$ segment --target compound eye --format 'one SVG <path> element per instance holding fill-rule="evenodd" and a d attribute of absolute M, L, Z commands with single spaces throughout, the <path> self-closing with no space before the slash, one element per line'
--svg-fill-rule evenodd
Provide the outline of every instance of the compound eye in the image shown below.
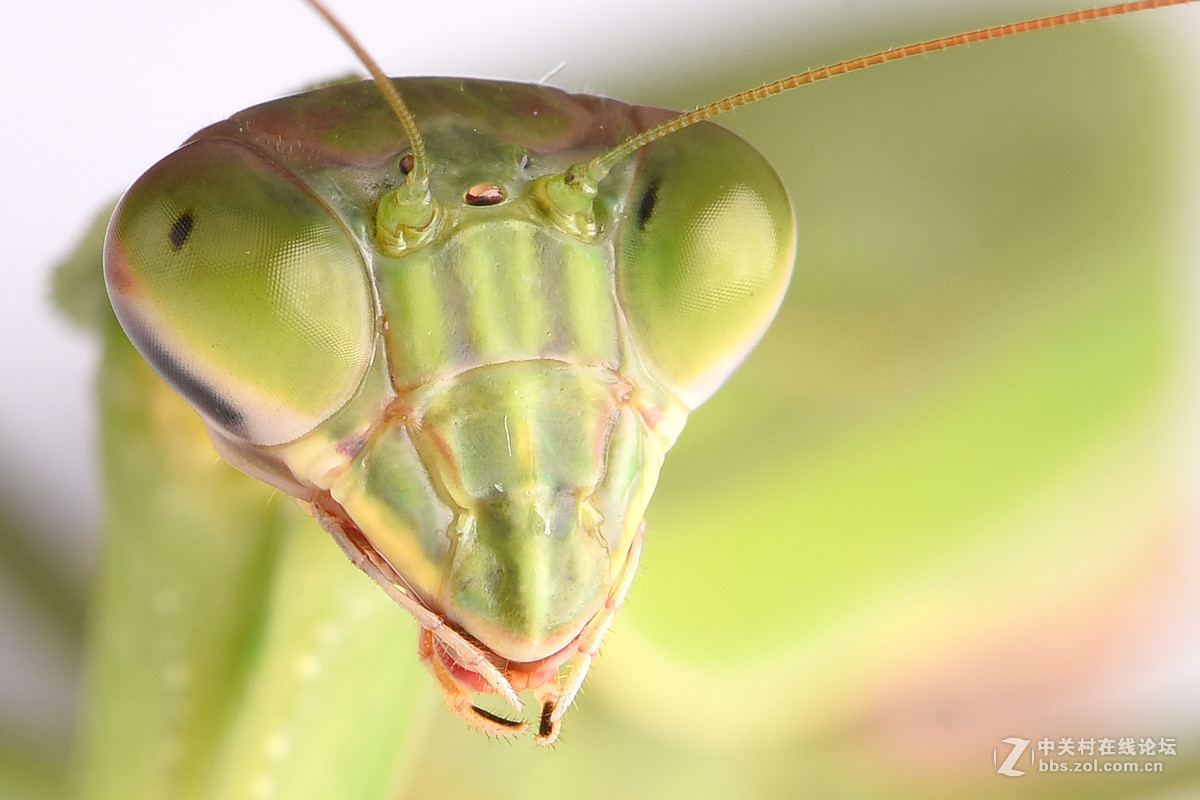
<path fill-rule="evenodd" d="M 795 248 L 795 231 L 790 202 L 778 176 L 757 151 L 729 132 L 707 122 L 664 138 L 649 147 L 637 175 L 627 217 L 619 234 L 617 284 L 621 304 L 641 353 L 656 376 L 692 409 L 703 403 L 721 385 L 758 342 L 781 304 L 792 270 Z"/>
<path fill-rule="evenodd" d="M 213 426 L 236 439 L 261 446 L 288 442 L 312 430 L 346 403 L 358 387 L 372 359 L 376 314 L 368 269 L 359 246 L 337 216 L 298 181 L 249 148 L 231 140 L 204 140 L 186 145 L 151 168 L 125 194 L 109 226 L 104 255 L 105 280 L 115 312 L 131 341 L 147 361 Z"/>

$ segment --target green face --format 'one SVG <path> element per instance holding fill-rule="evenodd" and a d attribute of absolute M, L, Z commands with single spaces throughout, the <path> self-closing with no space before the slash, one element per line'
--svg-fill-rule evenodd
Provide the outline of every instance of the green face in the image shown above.
<path fill-rule="evenodd" d="M 408 145 L 373 85 L 338 85 L 249 109 L 200 133 L 144 175 L 128 192 L 113 217 L 106 244 L 105 275 L 115 311 L 137 349 L 203 417 L 218 448 L 236 466 L 289 492 L 342 535 L 354 530 L 395 570 L 408 594 L 500 660 L 525 663 L 551 657 L 576 639 L 610 596 L 628 559 L 664 458 L 689 412 L 710 396 L 757 343 L 782 299 L 793 266 L 794 232 L 789 199 L 770 166 L 743 141 L 713 124 L 700 124 L 637 151 L 601 183 L 593 205 L 595 235 L 563 230 L 533 195 L 536 180 L 557 174 L 669 116 L 666 112 L 534 86 L 430 79 L 396 81 L 428 143 L 430 188 L 442 216 L 435 234 L 404 252 L 391 251 L 374 237 L 380 199 L 406 182 Z"/>

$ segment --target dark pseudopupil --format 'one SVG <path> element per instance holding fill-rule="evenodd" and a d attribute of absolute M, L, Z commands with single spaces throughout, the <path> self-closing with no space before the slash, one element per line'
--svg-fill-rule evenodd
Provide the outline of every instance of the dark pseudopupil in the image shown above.
<path fill-rule="evenodd" d="M 173 223 L 168 235 L 169 241 L 172 247 L 175 251 L 179 251 L 187 241 L 194 227 L 194 220 L 191 210 L 182 213 Z"/>
<path fill-rule="evenodd" d="M 644 230 L 647 223 L 652 215 L 658 199 L 658 193 L 660 181 L 656 178 L 649 185 L 640 200 L 637 211 L 637 223 L 639 230 Z"/>

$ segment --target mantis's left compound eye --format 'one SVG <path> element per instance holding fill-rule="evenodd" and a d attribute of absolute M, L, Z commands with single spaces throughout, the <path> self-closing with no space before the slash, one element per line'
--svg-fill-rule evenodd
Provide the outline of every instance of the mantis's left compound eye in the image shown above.
<path fill-rule="evenodd" d="M 795 232 L 790 202 L 779 179 L 764 158 L 738 137 L 714 125 L 702 123 L 647 146 L 630 201 L 631 207 L 619 235 L 617 281 L 621 306 L 640 349 L 654 375 L 693 410 L 715 392 L 759 340 L 779 308 L 791 274 L 795 248 Z"/>
<path fill-rule="evenodd" d="M 372 290 L 361 250 L 341 221 L 297 181 L 244 145 L 228 140 L 202 140 L 185 146 L 150 169 L 125 195 L 112 219 L 105 247 L 105 276 L 112 304 L 125 331 L 143 356 L 210 424 L 235 439 L 263 445 L 284 443 L 305 434 L 340 408 L 356 390 L 372 358 L 376 315 Z"/>

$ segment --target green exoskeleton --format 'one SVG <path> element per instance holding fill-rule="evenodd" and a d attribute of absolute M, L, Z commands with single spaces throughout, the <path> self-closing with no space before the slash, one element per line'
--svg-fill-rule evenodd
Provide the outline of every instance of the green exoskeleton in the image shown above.
<path fill-rule="evenodd" d="M 335 85 L 251 108 L 199 132 L 133 184 L 113 215 L 105 250 L 105 277 L 117 316 L 140 353 L 201 416 L 218 451 L 235 467 L 291 495 L 420 626 L 418 649 L 454 712 L 481 731 L 507 737 L 527 726 L 476 706 L 474 694 L 495 692 L 520 712 L 519 692 L 531 689 L 541 708 L 536 740 L 551 744 L 635 573 L 646 511 L 665 457 L 690 413 L 716 391 L 766 331 L 786 291 L 796 248 L 791 208 L 784 186 L 754 148 L 705 119 L 762 97 L 876 63 L 1024 31 L 1185 1 L 1123 4 L 914 45 L 796 76 L 685 115 L 537 86 L 445 79 L 384 80 Z"/>
<path fill-rule="evenodd" d="M 142 354 L 203 416 L 218 449 L 230 463 L 296 497 L 421 626 L 420 649 L 455 711 L 486 732 L 502 735 L 524 727 L 473 707 L 471 693 L 495 690 L 519 710 L 518 690 L 533 689 L 543 708 L 538 741 L 551 742 L 635 570 L 644 514 L 664 457 L 689 412 L 715 391 L 762 334 L 781 301 L 792 266 L 795 239 L 788 195 L 757 152 L 715 125 L 702 125 L 643 149 L 587 191 L 563 180 L 569 167 L 605 152 L 671 113 L 537 87 L 459 80 L 396 81 L 419 126 L 405 135 L 379 88 L 370 82 L 339 85 L 257 107 L 200 132 L 131 187 L 112 218 L 104 270 L 117 316 Z M 704 168 L 721 164 L 716 181 Z M 558 667 L 573 658 L 561 683 Z"/>

